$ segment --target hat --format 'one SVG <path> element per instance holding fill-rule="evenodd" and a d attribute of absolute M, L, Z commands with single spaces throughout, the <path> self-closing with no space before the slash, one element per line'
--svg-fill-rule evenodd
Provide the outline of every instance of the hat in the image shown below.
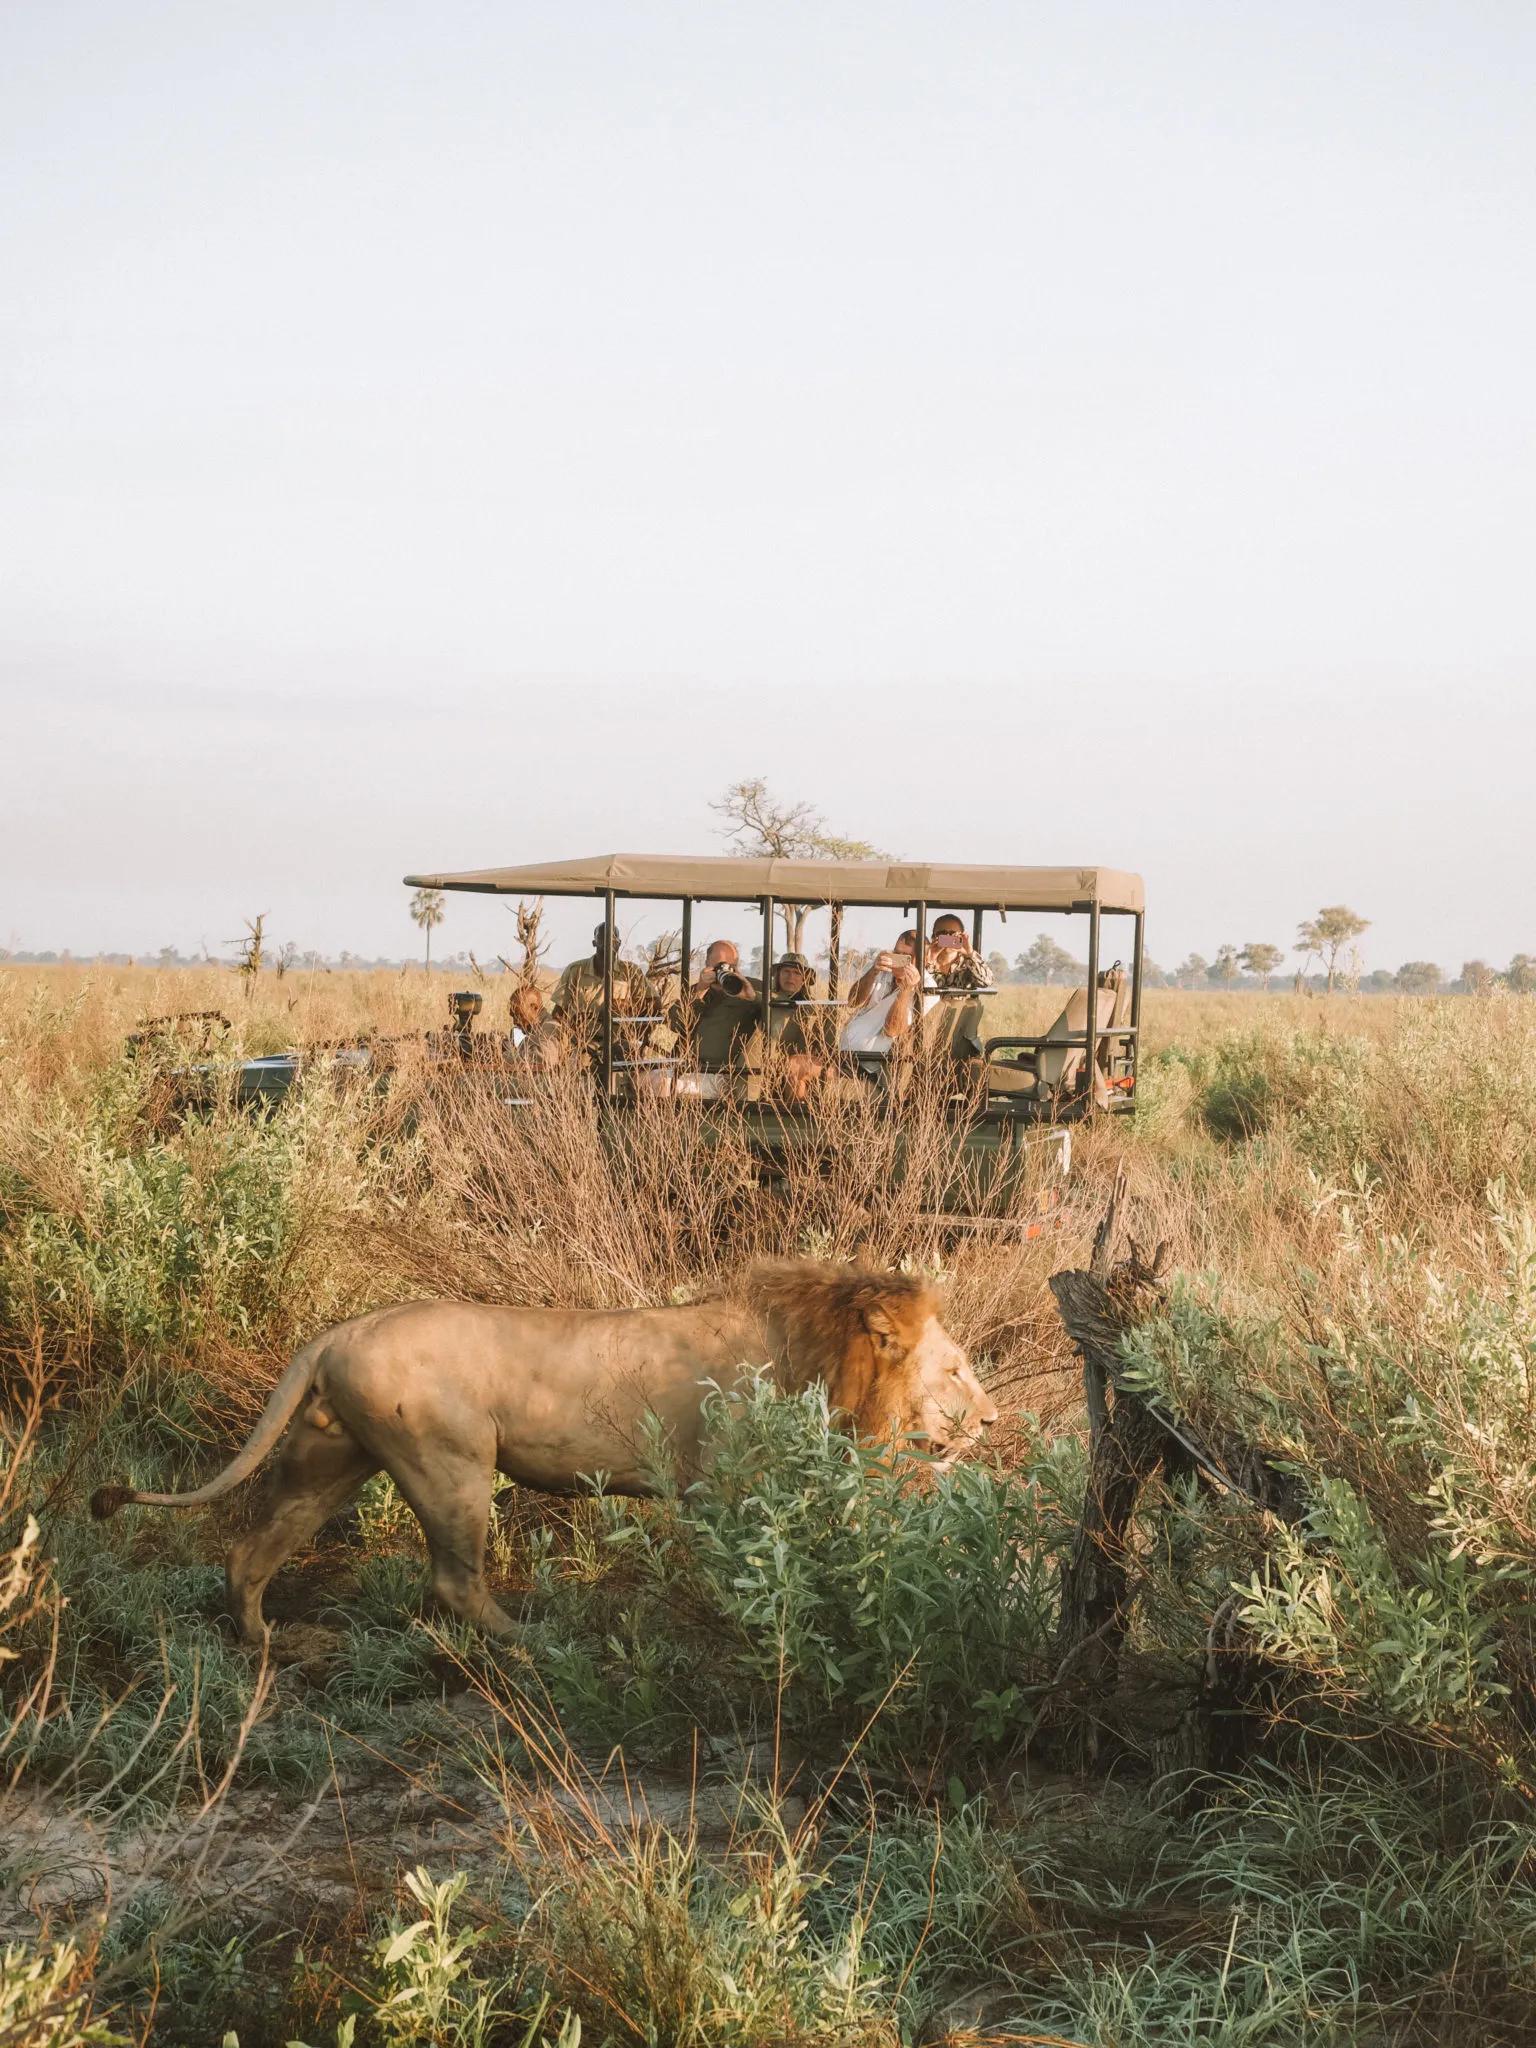
<path fill-rule="evenodd" d="M 774 972 L 787 968 L 795 968 L 810 977 L 813 971 L 805 955 L 797 951 L 788 951 L 774 963 Z"/>

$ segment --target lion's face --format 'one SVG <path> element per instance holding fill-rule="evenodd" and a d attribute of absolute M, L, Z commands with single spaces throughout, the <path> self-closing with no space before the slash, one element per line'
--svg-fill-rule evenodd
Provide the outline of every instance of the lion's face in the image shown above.
<path fill-rule="evenodd" d="M 998 1410 L 976 1378 L 966 1354 L 945 1329 L 931 1300 L 922 1297 L 909 1304 L 885 1303 L 866 1311 L 864 1318 L 874 1356 L 875 1371 L 860 1421 L 865 1433 L 916 1439 L 943 1469 L 978 1443 L 984 1431 L 998 1420 Z"/>

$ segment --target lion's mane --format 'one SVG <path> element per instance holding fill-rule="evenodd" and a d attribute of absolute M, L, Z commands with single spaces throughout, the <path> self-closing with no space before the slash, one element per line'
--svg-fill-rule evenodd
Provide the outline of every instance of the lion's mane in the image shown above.
<path fill-rule="evenodd" d="M 779 1384 L 786 1391 L 797 1391 L 820 1379 L 826 1384 L 831 1405 L 863 1424 L 878 1428 L 893 1414 L 892 1383 L 938 1304 L 932 1286 L 915 1276 L 850 1267 L 837 1269 L 808 1260 L 763 1262 L 747 1271 L 742 1290 L 745 1301 L 762 1317 L 773 1348 Z"/>

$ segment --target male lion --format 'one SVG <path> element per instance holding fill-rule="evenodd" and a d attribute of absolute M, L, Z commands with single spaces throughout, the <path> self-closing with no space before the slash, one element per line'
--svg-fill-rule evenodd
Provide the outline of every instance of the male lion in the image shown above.
<path fill-rule="evenodd" d="M 824 1380 L 831 1403 L 865 1438 L 916 1438 L 943 1464 L 976 1440 L 998 1413 L 941 1323 L 933 1291 L 914 1277 L 802 1262 L 759 1266 L 747 1275 L 740 1298 L 667 1309 L 565 1312 L 432 1300 L 387 1308 L 348 1321 L 303 1347 L 280 1379 L 244 1448 L 216 1479 L 181 1496 L 105 1486 L 92 1497 L 92 1514 L 103 1519 L 124 1505 L 197 1506 L 218 1498 L 249 1477 L 284 1436 L 263 1519 L 235 1542 L 226 1565 L 230 1607 L 243 1638 L 261 1641 L 263 1592 L 278 1567 L 381 1468 L 389 1473 L 423 1528 L 432 1561 L 432 1592 L 446 1608 L 496 1634 L 516 1628 L 482 1583 L 494 1472 L 541 1491 L 567 1493 L 600 1472 L 613 1493 L 650 1491 L 640 1452 L 646 1414 L 659 1418 L 684 1469 L 697 1465 L 708 1384 L 730 1389 L 765 1362 L 786 1392 Z"/>

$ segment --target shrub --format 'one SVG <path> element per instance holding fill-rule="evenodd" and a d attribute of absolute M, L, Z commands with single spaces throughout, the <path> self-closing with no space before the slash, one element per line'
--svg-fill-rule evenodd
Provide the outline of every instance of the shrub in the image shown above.
<path fill-rule="evenodd" d="M 1126 1339 L 1127 1375 L 1204 1429 L 1263 1444 L 1302 1478 L 1309 1505 L 1298 1527 L 1265 1529 L 1266 1560 L 1236 1585 L 1240 1614 L 1262 1654 L 1288 1665 L 1330 1709 L 1465 1747 L 1512 1781 L 1530 1783 L 1536 1762 L 1526 1731 L 1536 1675 L 1536 1478 L 1528 1454 L 1532 1360 L 1536 1355 L 1536 1211 L 1495 1199 L 1488 1218 L 1488 1264 L 1480 1275 L 1439 1273 L 1399 1239 L 1370 1235 L 1343 1212 L 1333 1268 L 1301 1276 L 1290 1303 L 1231 1305 L 1215 1277 L 1177 1288 L 1166 1312 Z"/>
<path fill-rule="evenodd" d="M 742 1398 L 709 1397 L 706 1474 L 679 1494 L 658 1456 L 659 1507 L 608 1503 L 608 1543 L 622 1550 L 653 1598 L 642 1626 L 653 1630 L 670 1616 L 714 1637 L 713 1678 L 756 1699 L 763 1711 L 778 1700 L 787 1727 L 821 1746 L 853 1737 L 873 1716 L 872 1744 L 886 1755 L 937 1748 L 977 1752 L 1018 1742 L 1029 1724 L 1029 1699 L 1042 1681 L 1054 1618 L 1058 1559 L 1071 1525 L 1062 1497 L 1077 1481 L 1071 1458 L 1049 1455 L 1024 1476 L 1000 1476 L 973 1462 L 924 1477 L 913 1458 L 854 1442 L 831 1423 L 822 1390 L 781 1398 L 761 1379 Z"/>
<path fill-rule="evenodd" d="M 83 1104 L 56 1092 L 15 1104 L 0 1133 L 0 1324 L 25 1330 L 37 1319 L 52 1333 L 84 1331 L 122 1357 L 185 1355 L 211 1338 L 237 1345 L 281 1347 L 300 1329 L 341 1312 L 360 1278 L 355 1260 L 340 1256 L 337 1227 L 358 1212 L 386 1164 L 367 1144 L 368 1103 L 321 1089 L 295 1091 L 271 1117 L 259 1118 L 225 1107 L 161 1133 L 143 1121 L 154 1074 L 124 1064 L 101 1075 Z"/>
<path fill-rule="evenodd" d="M 1478 1004 L 1411 1003 L 1395 1007 L 1391 1032 L 1382 1037 L 1322 1032 L 1249 1032 L 1197 1050 L 1169 1050 L 1150 1063 L 1148 1097 L 1155 1116 L 1160 1098 L 1173 1103 L 1187 1089 L 1187 1109 L 1212 1135 L 1229 1140 L 1261 1139 L 1283 1133 L 1313 1167 L 1337 1184 L 1372 1179 L 1414 1199 L 1421 1212 L 1436 1204 L 1477 1201 L 1495 1179 L 1523 1192 L 1536 1194 L 1536 1123 L 1520 1109 L 1536 1096 L 1536 1006 L 1506 994 Z"/>

